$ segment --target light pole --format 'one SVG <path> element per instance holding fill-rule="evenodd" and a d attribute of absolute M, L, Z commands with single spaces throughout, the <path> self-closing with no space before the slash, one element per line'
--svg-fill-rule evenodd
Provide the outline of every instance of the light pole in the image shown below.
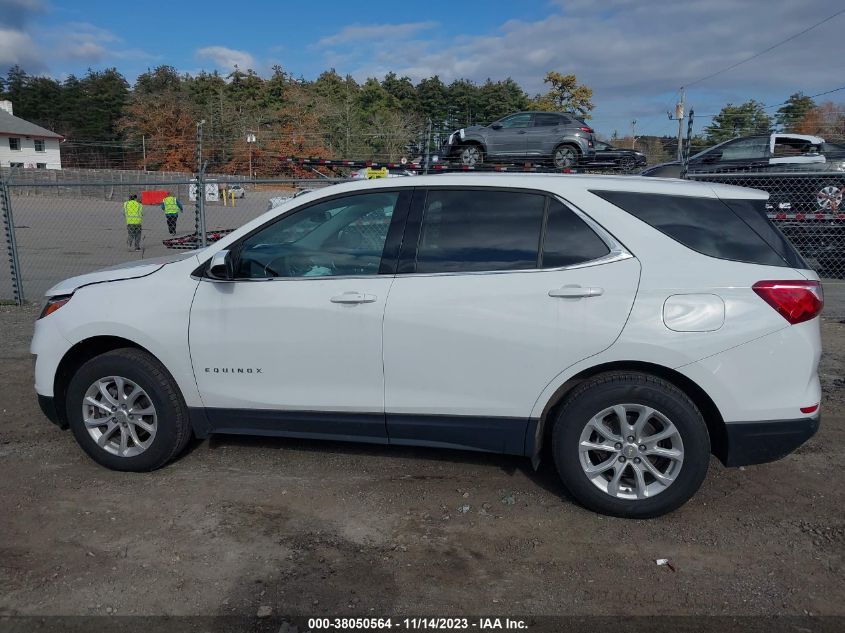
<path fill-rule="evenodd" d="M 255 144 L 257 139 L 255 133 L 252 131 L 248 131 L 246 137 L 246 141 L 249 146 L 249 174 L 250 180 L 253 180 L 253 166 L 252 162 L 253 150 L 253 144 Z"/>

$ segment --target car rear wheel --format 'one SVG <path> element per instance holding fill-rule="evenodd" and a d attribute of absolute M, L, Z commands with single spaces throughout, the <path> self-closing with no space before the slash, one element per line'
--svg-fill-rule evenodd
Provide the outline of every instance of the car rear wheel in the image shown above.
<path fill-rule="evenodd" d="M 636 518 L 656 517 L 676 509 L 692 497 L 706 476 L 709 461 L 710 445 L 706 424 L 694 403 L 674 385 L 653 375 L 633 372 L 601 374 L 581 384 L 569 395 L 553 427 L 553 449 L 556 466 L 565 486 L 578 501 L 589 509 L 608 515 Z"/>
<path fill-rule="evenodd" d="M 70 381 L 67 392 L 66 408 L 71 429 L 79 445 L 98 463 L 108 468 L 123 471 L 149 471 L 163 466 L 183 450 L 191 435 L 188 411 L 177 385 L 165 368 L 150 354 L 142 350 L 131 348 L 122 348 L 97 356 L 81 366 Z"/>
<path fill-rule="evenodd" d="M 636 165 L 635 159 L 631 156 L 623 156 L 619 162 L 619 166 L 622 171 L 627 173 L 633 171 Z"/>
<path fill-rule="evenodd" d="M 476 144 L 470 144 L 462 147 L 459 155 L 460 157 L 461 164 L 469 166 L 479 165 L 483 163 L 484 155 L 482 148 Z"/>
<path fill-rule="evenodd" d="M 553 163 L 556 168 L 568 168 L 576 166 L 580 157 L 577 149 L 569 145 L 561 145 L 553 151 Z"/>

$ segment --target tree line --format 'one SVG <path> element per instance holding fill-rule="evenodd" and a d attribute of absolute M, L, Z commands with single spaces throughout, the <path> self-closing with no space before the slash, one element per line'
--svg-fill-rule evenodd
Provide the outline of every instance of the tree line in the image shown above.
<path fill-rule="evenodd" d="M 62 80 L 29 74 L 16 65 L 0 81 L 0 98 L 12 100 L 16 115 L 62 134 L 67 140 L 61 149 L 65 166 L 143 168 L 149 170 L 194 171 L 197 123 L 203 121 L 203 156 L 209 171 L 247 174 L 251 163 L 255 176 L 282 174 L 290 169 L 278 157 L 292 155 L 389 160 L 419 156 L 427 140 L 436 144 L 452 130 L 476 123 L 489 123 L 511 112 L 527 109 L 574 112 L 588 119 L 594 107 L 591 88 L 578 83 L 575 75 L 549 71 L 544 78 L 545 92 L 531 96 L 512 78 L 477 83 L 462 78 L 447 84 L 436 75 L 416 82 L 391 72 L 381 80 L 372 77 L 362 82 L 331 69 L 310 80 L 294 76 L 275 65 L 268 77 L 236 68 L 226 76 L 215 71 L 183 75 L 165 64 L 140 74 L 132 86 L 117 69 L 90 70 L 83 76 L 71 75 Z M 842 108 L 831 103 L 818 104 L 811 98 L 796 92 L 774 112 L 756 100 L 724 106 L 692 142 L 694 151 L 737 136 L 780 130 L 819 135 L 834 141 L 845 138 L 845 115 Z M 645 150 L 654 161 L 672 157 L 672 138 L 647 137 L 636 140 L 636 149 Z M 618 139 L 615 133 L 611 140 L 629 148 L 629 138 Z"/>
<path fill-rule="evenodd" d="M 491 122 L 509 113 L 525 109 L 572 111 L 590 118 L 592 90 L 579 84 L 575 76 L 550 71 L 545 78 L 548 91 L 531 97 L 511 78 L 480 83 L 462 79 L 446 84 L 437 75 L 415 82 L 390 72 L 380 81 L 372 77 L 361 83 L 332 69 L 311 81 L 296 77 L 276 65 L 267 79 L 252 70 L 217 73 L 181 74 L 166 64 L 140 74 L 133 86 L 114 68 L 69 77 L 61 81 L 49 77 L 31 76 L 15 65 L 0 82 L 0 94 L 14 103 L 15 114 L 65 136 L 62 161 L 68 166 L 101 167 L 123 166 L 153 170 L 193 171 L 196 165 L 194 149 L 198 122 L 203 121 L 203 156 L 208 170 L 247 174 L 251 162 L 255 175 L 274 175 L 289 169 L 277 158 L 288 155 L 395 160 L 421 149 L 427 140 L 470 124 Z"/>
<path fill-rule="evenodd" d="M 694 145 L 704 147 L 740 136 L 756 134 L 767 134 L 776 131 L 822 136 L 827 141 L 835 142 L 845 140 L 845 108 L 828 101 L 818 105 L 813 98 L 799 92 L 791 95 L 777 110 L 770 114 L 770 108 L 753 99 L 738 105 L 730 103 L 723 107 L 703 130 L 703 135 L 694 139 Z"/>

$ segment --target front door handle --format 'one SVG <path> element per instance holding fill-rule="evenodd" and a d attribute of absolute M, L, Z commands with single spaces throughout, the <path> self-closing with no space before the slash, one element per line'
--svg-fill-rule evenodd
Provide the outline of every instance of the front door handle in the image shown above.
<path fill-rule="evenodd" d="M 333 303 L 346 304 L 352 304 L 371 303 L 377 300 L 376 296 L 359 292 L 351 291 L 331 297 L 330 301 Z"/>
<path fill-rule="evenodd" d="M 564 298 L 586 298 L 599 296 L 604 293 L 604 289 L 599 287 L 583 287 L 576 285 L 571 285 L 556 289 L 553 289 L 548 292 L 549 297 Z"/>

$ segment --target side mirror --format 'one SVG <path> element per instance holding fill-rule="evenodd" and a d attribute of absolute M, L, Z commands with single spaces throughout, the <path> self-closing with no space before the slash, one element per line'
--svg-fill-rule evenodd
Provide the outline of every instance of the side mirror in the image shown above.
<path fill-rule="evenodd" d="M 497 122 L 495 123 L 493 123 L 490 127 L 495 130 L 497 130 L 502 129 L 503 125 L 501 123 Z"/>
<path fill-rule="evenodd" d="M 215 280 L 230 280 L 234 278 L 234 272 L 232 259 L 228 250 L 222 250 L 215 253 L 212 257 L 207 272 L 208 277 Z"/>

